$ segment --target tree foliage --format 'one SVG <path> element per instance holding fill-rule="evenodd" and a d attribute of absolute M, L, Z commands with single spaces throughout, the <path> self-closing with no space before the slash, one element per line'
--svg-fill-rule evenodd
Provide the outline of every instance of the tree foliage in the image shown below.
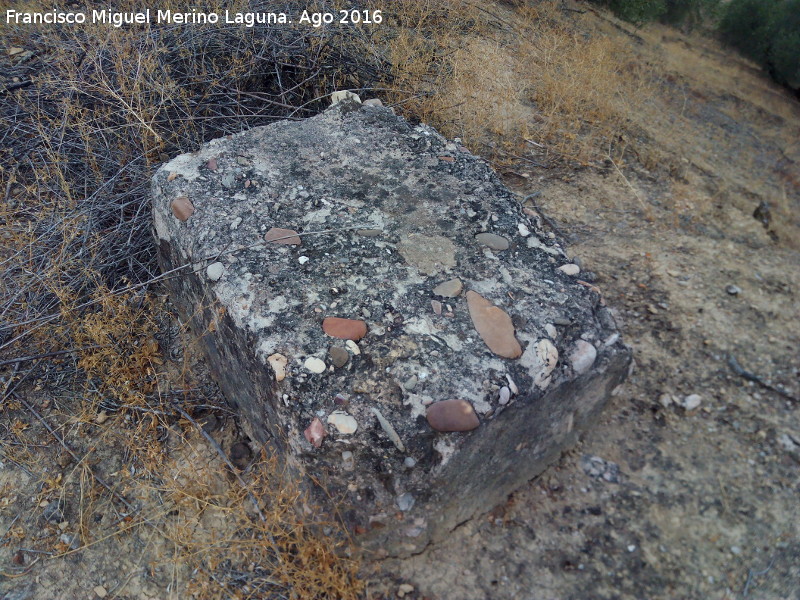
<path fill-rule="evenodd" d="M 800 0 L 732 0 L 720 24 L 720 31 L 725 41 L 766 68 L 772 77 L 778 82 L 800 90 Z"/>

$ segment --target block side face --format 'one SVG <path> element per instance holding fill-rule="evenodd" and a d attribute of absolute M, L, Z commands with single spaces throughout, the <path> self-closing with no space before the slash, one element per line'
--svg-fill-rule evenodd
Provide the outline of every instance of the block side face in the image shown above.
<path fill-rule="evenodd" d="M 282 122 L 212 142 L 165 165 L 153 178 L 154 224 L 164 270 L 190 264 L 186 274 L 172 282 L 172 293 L 185 318 L 191 316 L 225 395 L 241 409 L 249 431 L 258 441 L 281 437 L 282 451 L 347 503 L 346 518 L 367 544 L 393 554 L 416 551 L 468 516 L 492 508 L 491 503 L 540 471 L 603 404 L 612 383 L 618 381 L 630 356 L 598 294 L 559 267 L 568 263 L 562 250 L 518 204 L 485 162 L 426 126 L 414 127 L 383 107 L 347 105 L 300 122 Z M 426 417 L 430 404 L 453 399 L 465 401 L 471 413 L 458 427 L 476 429 L 456 433 L 435 431 Z M 195 211 L 183 222 L 172 213 L 171 202 L 178 196 L 188 196 Z M 301 244 L 265 240 L 275 228 L 297 233 Z M 303 433 L 316 418 L 324 424 L 325 436 L 317 443 Z M 525 461 L 519 461 L 516 447 L 525 435 L 536 438 Z M 460 507 L 448 501 L 467 489 L 475 500 Z"/>

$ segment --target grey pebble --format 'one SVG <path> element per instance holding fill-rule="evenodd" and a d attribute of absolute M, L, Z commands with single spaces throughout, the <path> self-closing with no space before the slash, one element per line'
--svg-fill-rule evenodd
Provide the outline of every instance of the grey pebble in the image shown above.
<path fill-rule="evenodd" d="M 229 173 L 225 175 L 224 175 L 221 180 L 223 187 L 228 188 L 232 187 L 233 186 L 235 182 L 235 178 L 234 174 L 230 173 Z"/>
<path fill-rule="evenodd" d="M 416 375 L 412 375 L 409 379 L 405 381 L 403 385 L 404 389 L 408 391 L 412 391 L 416 386 L 418 382 L 418 379 Z"/>
<path fill-rule="evenodd" d="M 619 483 L 620 479 L 620 468 L 616 463 L 603 459 L 598 456 L 583 455 L 580 462 L 582 468 L 587 475 L 595 478 L 602 479 L 611 483 Z"/>
<path fill-rule="evenodd" d="M 71 534 L 65 533 L 60 536 L 60 541 L 66 545 L 72 550 L 76 550 L 80 548 L 81 542 L 79 534 Z"/>
<path fill-rule="evenodd" d="M 735 296 L 741 293 L 742 292 L 741 288 L 735 285 L 728 285 L 726 288 L 726 292 L 731 295 Z"/>
<path fill-rule="evenodd" d="M 407 468 L 413 468 L 417 464 L 415 459 L 411 457 L 406 457 L 404 460 L 404 466 Z"/>
<path fill-rule="evenodd" d="M 396 499 L 396 504 L 399 509 L 404 512 L 408 511 L 414 506 L 415 500 L 411 493 L 405 493 L 400 495 Z"/>
<path fill-rule="evenodd" d="M 476 236 L 477 241 L 493 250 L 500 251 L 507 250 L 509 247 L 509 241 L 503 237 L 492 233 L 484 232 L 486 233 L 481 233 Z"/>
<path fill-rule="evenodd" d="M 64 513 L 66 506 L 65 501 L 58 499 L 60 500 L 53 500 L 45 507 L 42 515 L 45 520 L 52 523 L 61 523 L 64 519 L 65 514 Z"/>

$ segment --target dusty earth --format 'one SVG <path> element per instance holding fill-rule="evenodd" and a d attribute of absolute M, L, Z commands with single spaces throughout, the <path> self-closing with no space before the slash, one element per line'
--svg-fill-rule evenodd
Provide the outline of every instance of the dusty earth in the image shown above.
<path fill-rule="evenodd" d="M 405 561 L 366 567 L 369 598 L 395 597 L 401 583 L 415 588 L 405 598 L 557 600 L 576 599 L 800 599 L 800 162 L 800 104 L 756 70 L 710 41 L 654 26 L 639 30 L 600 18 L 596 27 L 636 39 L 642 60 L 661 64 L 657 92 L 639 111 L 629 154 L 604 169 L 514 167 L 505 177 L 521 198 L 539 192 L 531 201 L 567 239 L 570 254 L 581 262 L 585 279 L 600 289 L 635 353 L 636 369 L 579 446 L 486 517 L 462 525 L 447 543 Z M 109 500 L 86 481 L 88 464 L 109 480 L 141 477 L 103 423 L 62 414 L 60 434 L 72 444 L 95 451 L 78 465 L 53 447 L 43 468 L 53 479 L 26 476 L 24 466 L 11 461 L 7 446 L 0 472 L 1 599 L 10 600 L 117 598 L 182 598 L 189 573 L 185 566 L 169 568 L 169 557 L 178 547 L 139 522 L 121 530 Z M 73 491 L 90 490 L 98 504 L 83 513 L 113 533 L 74 553 L 63 540 L 56 561 L 32 551 L 19 560 L 15 549 L 93 526 L 70 518 L 43 518 L 62 476 Z M 185 465 L 207 470 L 206 489 L 188 490 L 195 504 L 225 485 L 220 459 L 197 432 L 184 425 L 162 433 L 185 442 L 167 469 L 174 481 L 152 483 L 150 500 L 162 498 L 164 489 L 182 489 Z M 226 449 L 239 435 L 233 418 L 220 408 L 213 387 L 194 392 L 221 418 L 213 437 Z M 41 411 L 66 400 L 29 388 L 24 397 Z M 40 422 L 7 423 L 8 430 L 29 428 L 45 440 Z M 224 526 L 203 521 L 182 523 L 224 535 Z M 747 379 L 729 366 L 730 356 L 762 383 Z M 753 216 L 762 200 L 769 205 L 770 219 Z M 637 140 L 658 152 L 636 157 Z M 183 369 L 201 369 L 191 356 Z M 111 421 L 117 428 L 133 427 L 128 421 Z M 76 496 L 81 508 L 92 499 Z"/>

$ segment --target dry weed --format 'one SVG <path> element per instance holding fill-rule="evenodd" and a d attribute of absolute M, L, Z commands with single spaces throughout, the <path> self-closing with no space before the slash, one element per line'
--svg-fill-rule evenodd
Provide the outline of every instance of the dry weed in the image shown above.
<path fill-rule="evenodd" d="M 506 16 L 486 11 L 475 3 L 454 0 L 437 2 L 410 2 L 413 21 L 387 42 L 392 81 L 398 88 L 393 99 L 412 117 L 432 123 L 450 137 L 457 136 L 474 150 L 501 160 L 523 153 L 526 139 L 546 147 L 555 158 L 564 157 L 584 162 L 605 160 L 610 148 L 626 130 L 628 114 L 649 95 L 648 77 L 624 43 L 585 31 L 554 1 L 520 4 Z"/>

